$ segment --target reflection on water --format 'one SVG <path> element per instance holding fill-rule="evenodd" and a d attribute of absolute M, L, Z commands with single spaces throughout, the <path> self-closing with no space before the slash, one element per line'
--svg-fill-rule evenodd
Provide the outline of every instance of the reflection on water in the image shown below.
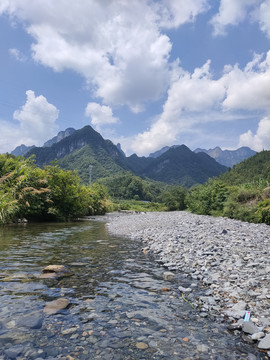
<path fill-rule="evenodd" d="M 238 338 L 227 333 L 225 326 L 204 318 L 186 302 L 181 297 L 177 289 L 179 285 L 192 285 L 183 274 L 177 274 L 174 281 L 163 281 L 164 269 L 140 251 L 140 243 L 125 239 L 108 236 L 104 223 L 87 221 L 68 224 L 29 224 L 0 228 L 0 359 L 173 359 L 262 359 L 263 355 L 257 353 L 255 349 L 242 343 Z M 73 276 L 48 279 L 39 278 L 43 268 L 50 264 L 61 264 L 68 266 Z M 44 314 L 45 303 L 63 297 L 69 300 L 69 306 L 53 315 Z M 194 284 L 194 293 L 202 291 L 199 286 Z"/>

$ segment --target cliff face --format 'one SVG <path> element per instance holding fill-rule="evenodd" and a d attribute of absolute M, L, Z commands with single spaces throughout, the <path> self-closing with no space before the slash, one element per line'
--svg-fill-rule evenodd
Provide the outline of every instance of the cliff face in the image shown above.
<path fill-rule="evenodd" d="M 44 143 L 43 147 L 50 147 L 54 144 L 71 135 L 76 131 L 74 128 L 68 128 L 64 131 L 60 131 L 56 136 Z"/>

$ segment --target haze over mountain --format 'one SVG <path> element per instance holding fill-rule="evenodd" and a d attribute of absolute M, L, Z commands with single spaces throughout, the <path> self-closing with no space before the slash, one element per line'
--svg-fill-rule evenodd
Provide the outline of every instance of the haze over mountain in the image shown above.
<path fill-rule="evenodd" d="M 246 159 L 255 155 L 257 153 L 256 152 L 248 147 L 242 147 L 238 149 L 234 150 L 223 150 L 219 147 L 215 147 L 215 148 L 207 150 L 198 148 L 193 151 L 196 153 L 203 152 L 207 154 L 213 158 L 218 162 L 223 165 L 228 167 L 232 167 L 237 164 Z"/>
<path fill-rule="evenodd" d="M 196 154 L 184 145 L 173 147 L 159 156 L 155 157 L 138 157 L 135 153 L 127 158 L 119 145 L 114 145 L 110 140 L 106 140 L 96 131 L 90 125 L 74 132 L 72 128 L 71 134 L 56 142 L 56 137 L 44 144 L 53 144 L 46 147 L 35 147 L 28 152 L 27 156 L 35 155 L 37 166 L 43 166 L 57 159 L 60 166 L 66 169 L 73 170 L 77 170 L 84 183 L 89 181 L 89 166 L 92 165 L 92 179 L 96 180 L 103 177 L 107 177 L 119 173 L 128 171 L 136 175 L 172 184 L 180 184 L 187 187 L 207 181 L 210 177 L 217 176 L 226 171 L 226 168 L 218 163 L 211 157 L 204 153 Z"/>
<path fill-rule="evenodd" d="M 60 131 L 56 136 L 51 139 L 47 141 L 43 144 L 43 147 L 50 147 L 54 144 L 60 141 L 66 137 L 69 136 L 75 132 L 76 130 L 72 128 L 68 128 L 64 131 Z M 35 147 L 37 147 L 35 145 L 31 146 L 25 146 L 24 144 L 20 144 L 22 145 L 16 147 L 11 153 L 12 154 L 16 156 L 23 156 L 29 151 Z"/>

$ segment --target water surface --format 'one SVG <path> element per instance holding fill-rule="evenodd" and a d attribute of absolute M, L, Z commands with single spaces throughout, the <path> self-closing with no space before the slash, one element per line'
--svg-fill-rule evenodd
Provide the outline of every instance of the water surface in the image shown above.
<path fill-rule="evenodd" d="M 140 242 L 114 237 L 108 234 L 104 222 L 84 221 L 67 224 L 29 224 L 0 228 L 0 359 L 120 359 L 165 359 L 169 360 L 184 359 L 264 359 L 263 355 L 251 346 L 243 343 L 240 338 L 227 332 L 226 325 L 204 317 L 187 302 L 183 300 L 177 289 L 179 285 L 190 286 L 193 282 L 180 273 L 176 273 L 174 281 L 164 281 L 163 274 L 166 270 L 147 254 L 142 254 Z M 41 279 L 42 269 L 49 264 L 62 264 L 68 267 L 73 274 L 72 276 L 53 279 Z M 45 315 L 44 310 L 45 303 L 62 297 L 66 298 L 71 302 L 67 308 L 54 315 Z M 205 290 L 195 283 L 193 296 L 199 295 Z"/>

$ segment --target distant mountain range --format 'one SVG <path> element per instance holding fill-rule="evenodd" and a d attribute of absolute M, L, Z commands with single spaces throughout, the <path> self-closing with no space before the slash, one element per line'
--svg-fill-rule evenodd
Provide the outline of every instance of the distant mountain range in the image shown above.
<path fill-rule="evenodd" d="M 112 175 L 129 172 L 139 176 L 172 184 L 179 184 L 187 187 L 207 181 L 210 177 L 217 176 L 226 171 L 226 167 L 220 164 L 205 153 L 194 153 L 184 145 L 168 148 L 167 151 L 161 151 L 160 155 L 157 154 L 153 157 L 138 157 L 136 154 L 126 157 L 121 148 L 120 144 L 114 145 L 110 140 L 106 140 L 90 126 L 85 126 L 84 128 L 77 130 L 70 128 L 60 133 L 55 137 L 45 143 L 43 147 L 33 147 L 24 154 L 27 157 L 35 155 L 37 165 L 41 167 L 55 160 L 58 161 L 59 166 L 69 170 L 77 170 L 79 175 L 85 183 L 89 181 L 89 166 L 92 165 L 92 180 L 94 181 L 100 178 L 108 177 Z M 25 146 L 20 149 L 26 151 Z"/>
<path fill-rule="evenodd" d="M 210 149 L 208 150 L 197 148 L 197 149 L 193 151 L 196 153 L 203 152 L 207 154 L 213 158 L 218 162 L 223 165 L 227 167 L 232 167 L 237 164 L 246 159 L 255 155 L 257 153 L 248 147 L 242 147 L 236 150 L 223 150 L 219 147 L 215 147 L 214 149 Z"/>
<path fill-rule="evenodd" d="M 56 136 L 49 140 L 44 143 L 43 147 L 50 147 L 54 144 L 60 141 L 66 137 L 69 136 L 75 132 L 76 130 L 72 128 L 68 128 L 64 131 L 60 131 Z M 17 147 L 10 153 L 16 156 L 23 156 L 29 151 L 35 147 L 37 147 L 35 145 L 31 146 L 27 146 L 23 144 Z"/>

